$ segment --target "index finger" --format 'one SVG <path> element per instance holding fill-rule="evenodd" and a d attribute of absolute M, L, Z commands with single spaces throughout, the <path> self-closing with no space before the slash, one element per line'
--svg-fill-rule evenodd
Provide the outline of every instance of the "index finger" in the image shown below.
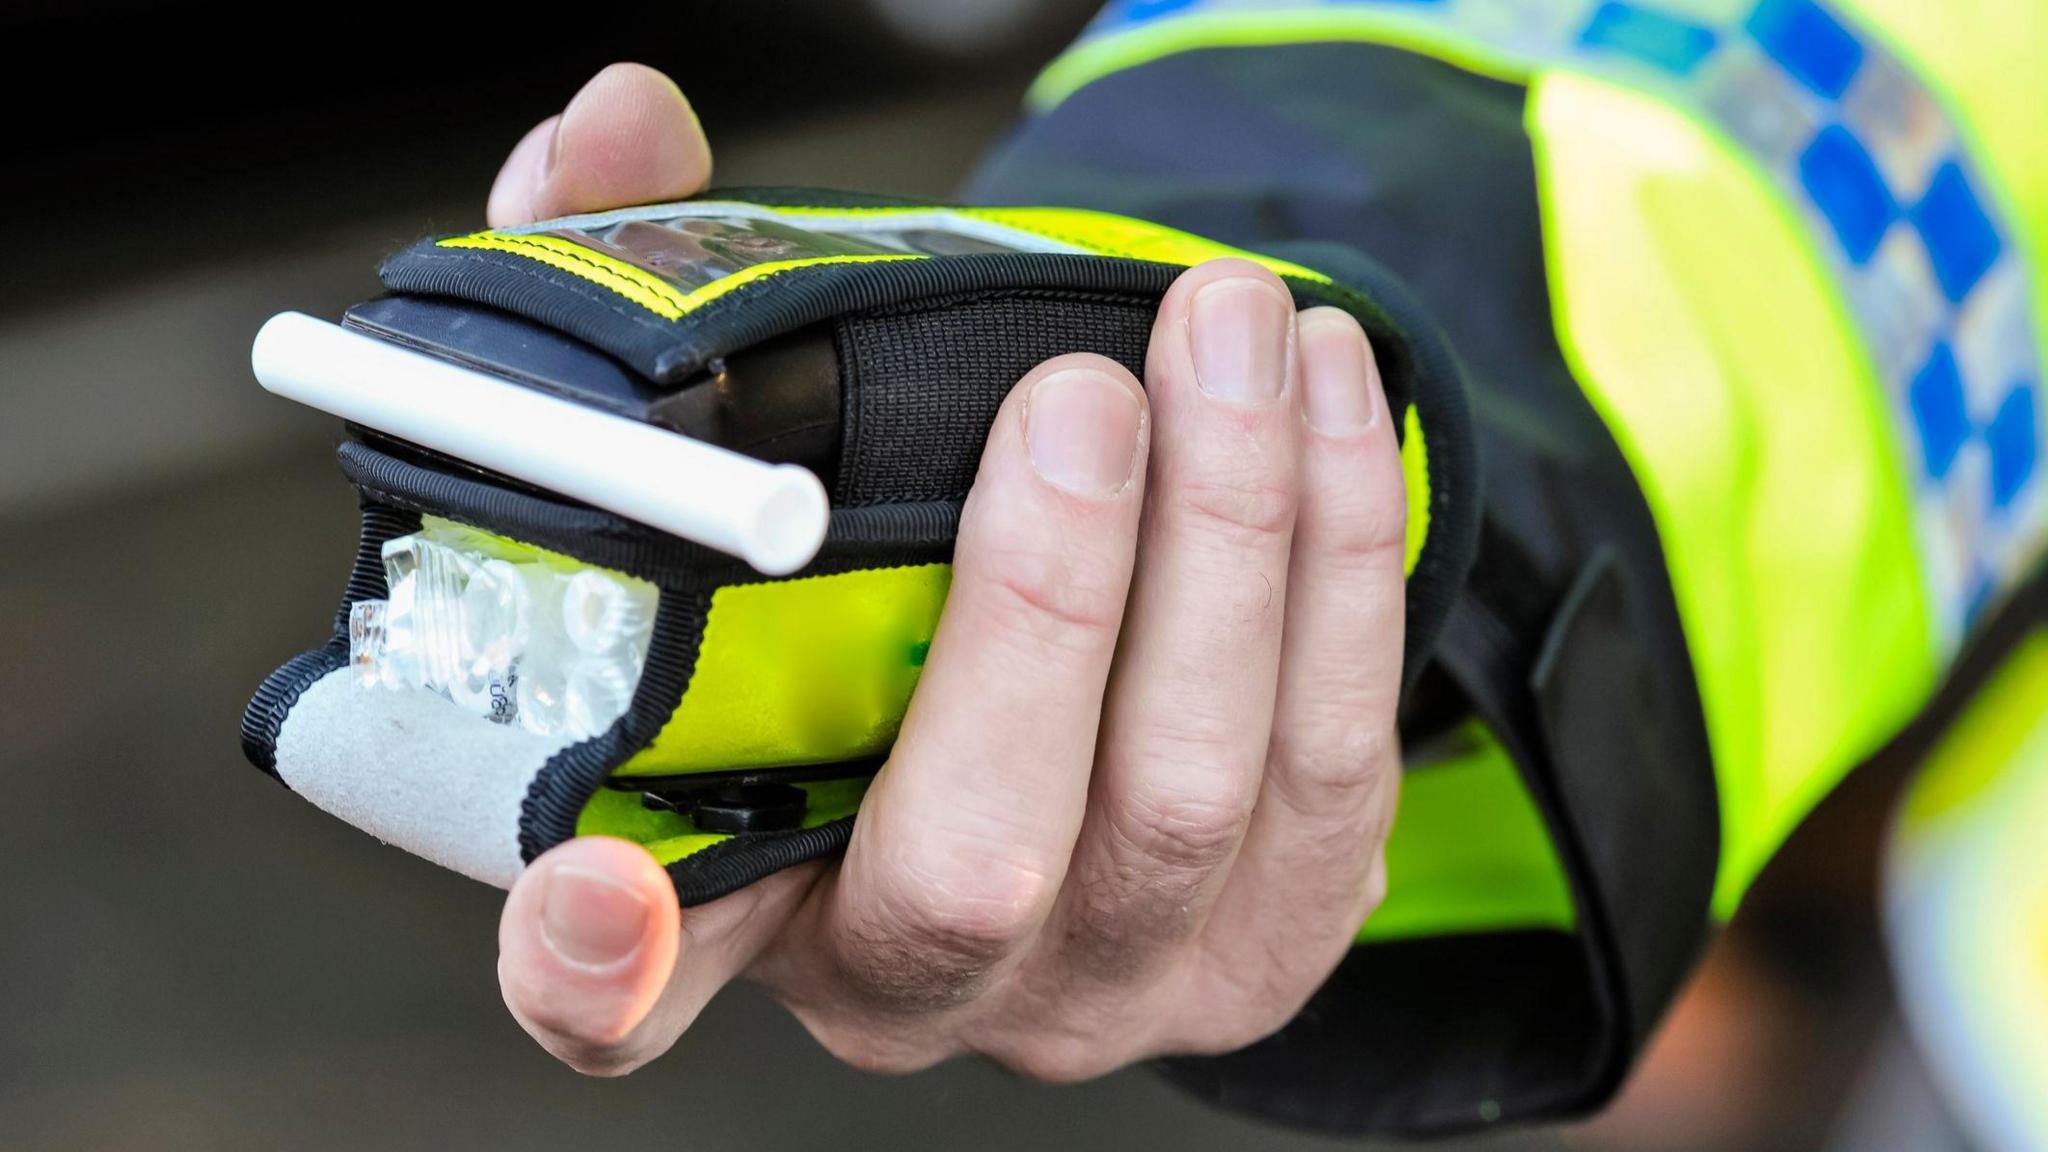
<path fill-rule="evenodd" d="M 1060 356 L 1027 375 L 1006 401 L 994 424 L 962 521 L 948 603 L 895 751 L 867 796 L 838 878 L 815 895 L 827 950 L 856 985 L 900 999 L 951 998 L 995 966 L 1043 922 L 1063 877 L 1084 810 L 1102 703 L 1130 583 L 1141 507 L 1148 419 L 1143 390 L 1127 370 L 1100 356 Z"/>

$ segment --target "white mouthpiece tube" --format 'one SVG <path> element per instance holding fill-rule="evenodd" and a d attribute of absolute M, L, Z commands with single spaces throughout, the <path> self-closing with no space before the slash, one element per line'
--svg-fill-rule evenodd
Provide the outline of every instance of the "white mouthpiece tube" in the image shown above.
<path fill-rule="evenodd" d="M 268 320 L 255 338 L 251 359 L 257 381 L 273 393 L 742 558 L 765 575 L 787 575 L 810 561 L 823 541 L 829 515 L 828 495 L 813 472 L 793 464 L 773 465 L 637 421 L 599 411 L 301 314 L 287 311 Z"/>

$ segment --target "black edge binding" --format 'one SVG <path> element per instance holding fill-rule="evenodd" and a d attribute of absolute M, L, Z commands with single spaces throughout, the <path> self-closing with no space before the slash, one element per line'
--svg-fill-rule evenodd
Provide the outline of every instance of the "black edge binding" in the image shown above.
<path fill-rule="evenodd" d="M 381 557 L 384 542 L 418 529 L 418 514 L 364 500 L 361 511 L 361 526 L 356 556 L 333 625 L 333 633 L 323 646 L 300 654 L 266 677 L 245 709 L 241 722 L 241 743 L 246 758 L 260 770 L 282 782 L 276 770 L 276 743 L 286 717 L 309 686 L 346 664 L 348 655 L 347 625 L 351 609 L 360 600 L 381 598 L 387 594 Z"/>

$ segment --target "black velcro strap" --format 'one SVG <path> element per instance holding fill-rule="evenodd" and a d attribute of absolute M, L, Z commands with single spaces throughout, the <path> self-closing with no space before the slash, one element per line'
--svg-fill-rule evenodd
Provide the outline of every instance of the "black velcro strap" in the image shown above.
<path fill-rule="evenodd" d="M 839 327 L 844 415 L 840 470 L 834 504 L 861 505 L 908 500 L 961 500 L 971 485 L 989 428 L 1002 401 L 1017 381 L 1055 350 L 1096 352 L 1118 362 L 1142 379 L 1157 298 L 1146 295 L 1069 291 L 1029 290 L 974 293 L 848 317 Z"/>

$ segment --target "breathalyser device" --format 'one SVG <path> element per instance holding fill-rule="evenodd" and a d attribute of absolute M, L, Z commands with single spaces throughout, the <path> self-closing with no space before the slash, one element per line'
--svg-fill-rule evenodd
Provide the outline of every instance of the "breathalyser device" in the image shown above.
<path fill-rule="evenodd" d="M 1457 366 L 1401 289 L 1348 249 L 1248 252 L 1139 220 L 1068 208 L 940 206 L 839 193 L 780 189 L 716 191 L 698 199 L 425 240 L 390 257 L 380 273 L 386 294 L 350 309 L 337 324 L 287 311 L 262 327 L 251 360 L 262 386 L 348 422 L 338 462 L 362 498 L 361 546 L 328 635 L 264 681 L 243 717 L 243 749 L 256 765 L 324 809 L 410 851 L 502 887 L 537 855 L 577 834 L 617 835 L 644 844 L 668 869 L 683 904 L 699 903 L 844 846 L 867 781 L 886 759 L 944 605 L 959 513 L 999 402 L 1036 363 L 1067 352 L 1100 352 L 1140 376 L 1157 303 L 1184 268 L 1221 255 L 1253 259 L 1282 277 L 1299 304 L 1347 309 L 1371 336 L 1402 442 L 1410 502 L 1408 649 L 1427 649 L 1473 556 L 1478 494 Z"/>

